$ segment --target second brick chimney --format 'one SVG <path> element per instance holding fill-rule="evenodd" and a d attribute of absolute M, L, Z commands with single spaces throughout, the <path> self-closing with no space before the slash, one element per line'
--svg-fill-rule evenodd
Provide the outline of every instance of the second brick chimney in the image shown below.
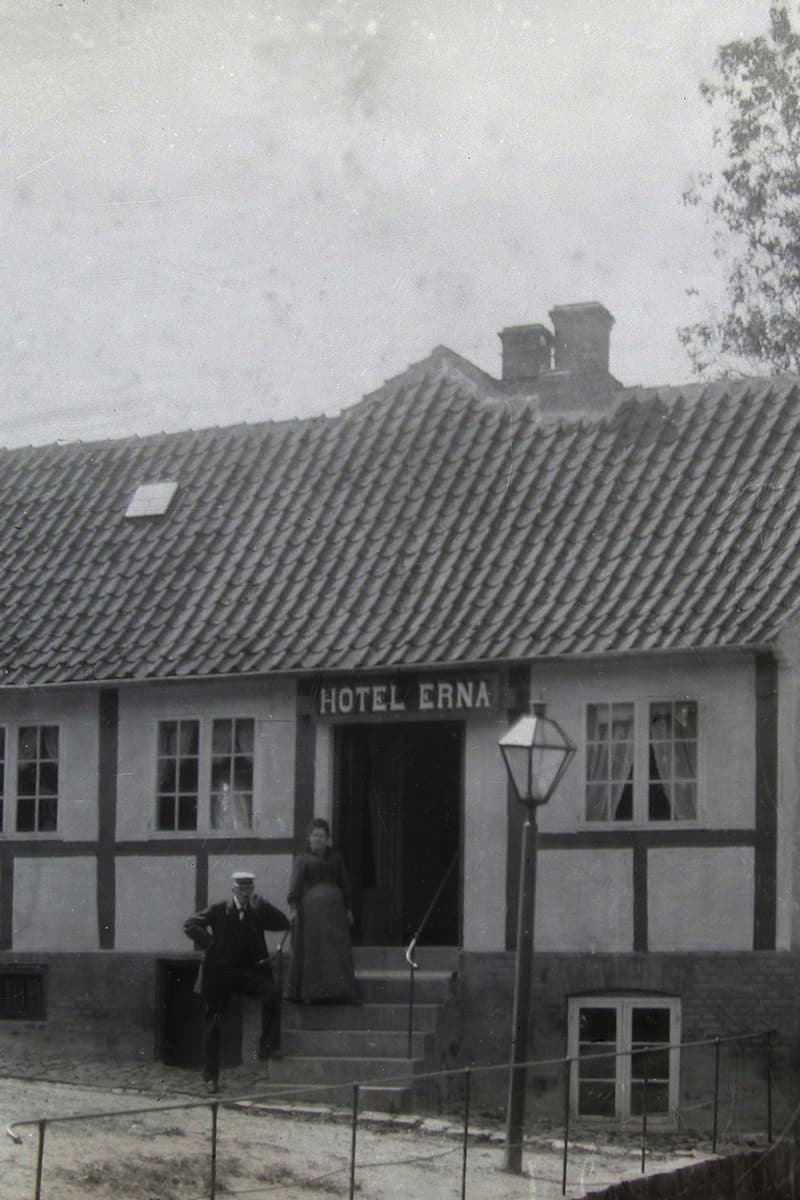
<path fill-rule="evenodd" d="M 610 332 L 615 320 L 602 304 L 595 302 L 575 304 L 556 306 L 549 313 L 555 334 L 554 345 L 554 366 L 556 370 L 569 370 L 582 374 L 607 375 L 609 371 L 610 353 Z"/>

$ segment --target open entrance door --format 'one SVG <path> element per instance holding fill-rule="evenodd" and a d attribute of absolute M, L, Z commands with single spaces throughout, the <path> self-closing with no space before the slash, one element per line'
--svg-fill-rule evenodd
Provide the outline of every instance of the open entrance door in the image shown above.
<path fill-rule="evenodd" d="M 336 733 L 337 786 L 334 823 L 337 842 L 351 874 L 355 896 L 355 940 L 364 944 L 398 944 L 408 942 L 418 929 L 460 845 L 463 744 L 463 724 L 444 722 L 338 726 Z M 458 945 L 460 936 L 459 866 L 456 862 L 426 924 L 419 944 Z"/>

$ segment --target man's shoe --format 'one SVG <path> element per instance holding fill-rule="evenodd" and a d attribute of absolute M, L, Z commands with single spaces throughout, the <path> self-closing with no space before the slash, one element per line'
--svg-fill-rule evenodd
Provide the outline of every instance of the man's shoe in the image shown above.
<path fill-rule="evenodd" d="M 204 1080 L 205 1093 L 212 1095 L 218 1093 L 218 1080 L 214 1079 L 208 1079 Z"/>

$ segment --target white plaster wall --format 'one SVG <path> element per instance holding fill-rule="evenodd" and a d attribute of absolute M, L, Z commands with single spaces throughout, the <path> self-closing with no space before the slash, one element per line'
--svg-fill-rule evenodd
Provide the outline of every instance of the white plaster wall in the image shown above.
<path fill-rule="evenodd" d="M 631 952 L 633 947 L 632 853 L 626 850 L 540 850 L 537 856 L 537 874 L 535 920 L 535 946 L 542 950 L 573 952 Z"/>
<path fill-rule="evenodd" d="M 326 819 L 332 825 L 333 799 L 333 727 L 327 724 L 317 723 L 315 727 L 316 731 L 315 762 L 314 793 L 314 814 Z"/>
<path fill-rule="evenodd" d="M 503 719 L 495 722 L 467 723 L 465 739 L 463 905 L 463 945 L 466 950 L 478 951 L 503 950 L 505 945 L 507 813 L 507 777 L 497 743 L 507 726 Z"/>
<path fill-rule="evenodd" d="M 65 840 L 92 840 L 97 837 L 98 823 L 97 798 L 99 754 L 98 691 L 94 688 L 55 691 L 17 692 L 0 696 L 0 723 L 13 720 L 15 728 L 22 724 L 56 724 L 60 727 L 58 828 L 56 836 Z M 7 816 L 5 823 L 6 831 L 12 827 Z M 12 782 L 10 794 L 13 799 L 16 789 Z M 13 762 L 16 750 L 10 748 Z"/>
<path fill-rule="evenodd" d="M 209 903 L 228 898 L 231 893 L 231 875 L 236 870 L 247 870 L 254 874 L 256 892 L 288 915 L 287 897 L 293 860 L 291 855 L 217 855 L 209 857 Z M 272 940 L 281 935 L 270 935 L 269 944 L 273 948 Z"/>
<path fill-rule="evenodd" d="M 123 689 L 120 694 L 119 774 L 117 835 L 118 841 L 174 836 L 155 831 L 155 783 L 157 722 L 166 719 L 252 716 L 256 722 L 254 822 L 253 836 L 274 838 L 292 836 L 294 820 L 295 716 L 295 686 L 292 681 L 223 681 L 213 684 L 174 684 Z M 228 834 L 210 832 L 208 837 L 224 839 Z"/>
<path fill-rule="evenodd" d="M 195 859 L 190 856 L 160 856 L 154 857 L 134 856 L 118 857 L 116 861 L 116 949 L 129 952 L 166 953 L 191 952 L 192 944 L 182 931 L 183 923 L 195 908 Z"/>
<path fill-rule="evenodd" d="M 22 952 L 41 951 L 95 951 L 99 946 L 96 895 L 96 867 L 94 857 L 49 859 L 16 858 L 14 872 L 13 923 L 13 950 Z"/>
<path fill-rule="evenodd" d="M 650 850 L 648 857 L 648 946 L 651 951 L 752 950 L 753 937 L 754 851 L 748 847 L 686 848 Z"/>
<path fill-rule="evenodd" d="M 532 667 L 531 701 L 542 699 L 548 704 L 548 714 L 558 721 L 579 749 L 551 802 L 540 812 L 539 825 L 542 832 L 573 831 L 583 826 L 585 763 L 585 706 L 594 702 L 686 697 L 697 700 L 700 706 L 700 810 L 698 824 L 707 828 L 753 828 L 755 818 L 753 745 L 755 714 L 753 662 L 745 656 L 684 655 L 679 656 L 558 663 Z"/>
<path fill-rule="evenodd" d="M 796 949 L 800 944 L 800 704 L 798 700 L 798 688 L 800 681 L 800 622 L 795 621 L 782 632 L 778 647 L 778 728 L 779 732 L 778 821 L 777 925 L 776 942 L 778 949 Z"/>

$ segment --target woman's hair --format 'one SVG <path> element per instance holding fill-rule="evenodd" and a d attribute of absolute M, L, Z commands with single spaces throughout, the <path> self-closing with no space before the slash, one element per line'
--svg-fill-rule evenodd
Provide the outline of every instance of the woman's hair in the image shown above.
<path fill-rule="evenodd" d="M 311 832 L 315 829 L 321 829 L 325 832 L 326 837 L 330 838 L 330 827 L 328 821 L 323 818 L 314 818 L 308 827 L 307 834 L 310 838 Z"/>

